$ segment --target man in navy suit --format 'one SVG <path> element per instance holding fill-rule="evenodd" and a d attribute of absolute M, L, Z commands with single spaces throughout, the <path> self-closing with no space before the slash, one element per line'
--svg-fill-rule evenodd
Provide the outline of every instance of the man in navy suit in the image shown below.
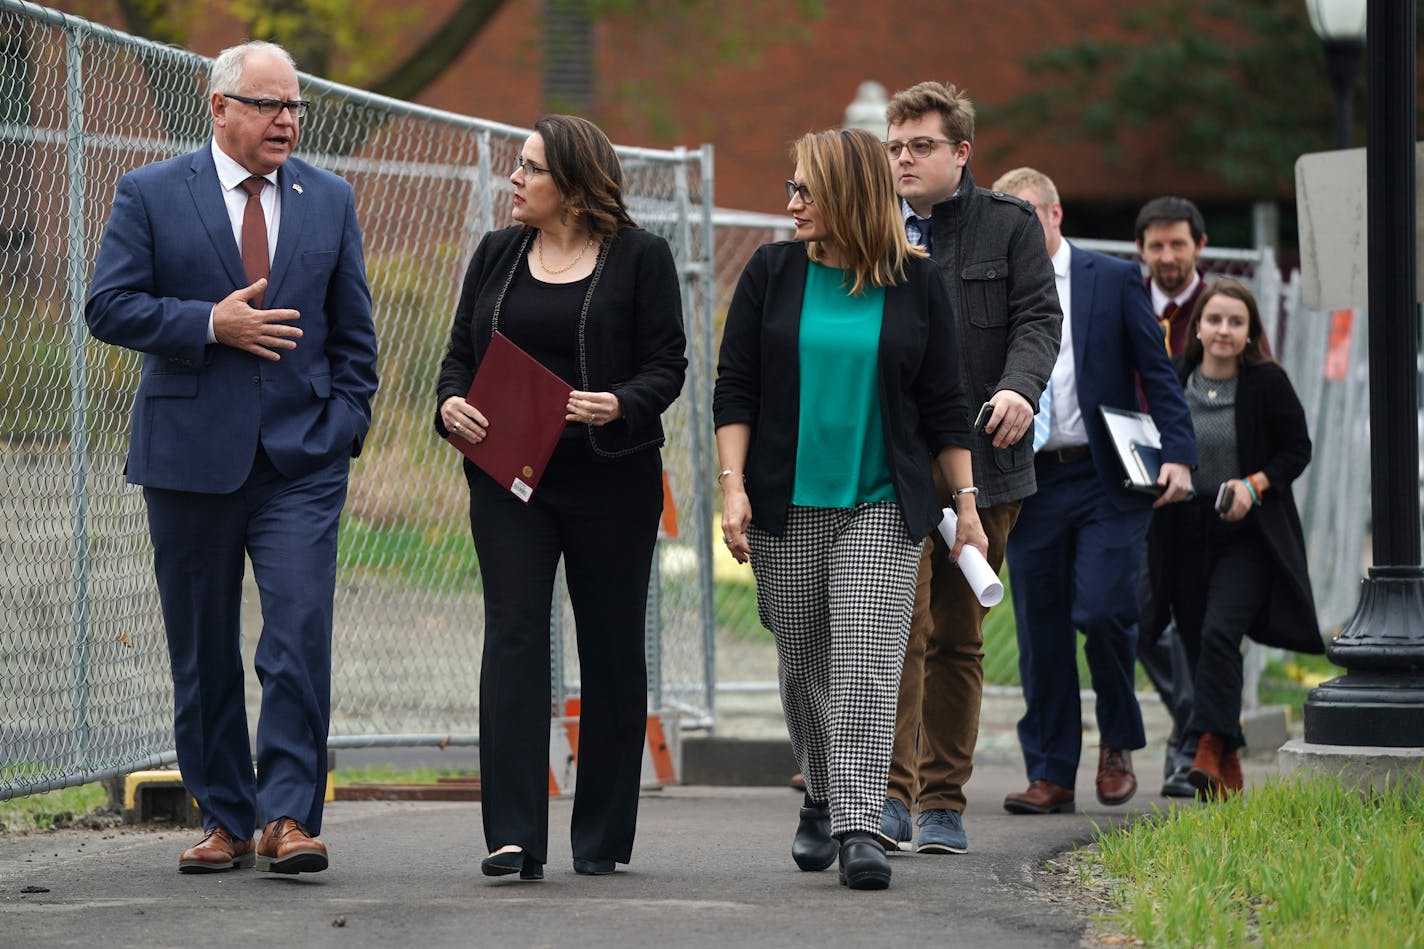
<path fill-rule="evenodd" d="M 323 871 L 329 860 L 319 835 L 326 787 L 331 641 L 338 519 L 346 497 L 349 466 L 370 426 L 377 348 L 352 189 L 345 181 L 291 157 L 305 111 L 292 58 L 275 44 L 253 42 L 225 50 L 212 65 L 208 98 L 214 134 L 197 152 L 137 169 L 121 178 L 90 286 L 85 318 L 95 338 L 143 353 L 126 466 L 127 480 L 143 487 L 175 691 L 175 743 L 184 784 L 198 803 L 207 834 L 179 858 L 180 872 L 210 872 L 247 867 L 284 873 Z M 251 560 L 264 616 L 254 664 L 263 689 L 254 774 L 244 699 L 240 614 L 245 557 Z M 251 836 L 260 819 L 263 832 L 255 847 Z"/>
<path fill-rule="evenodd" d="M 1061 348 L 1037 419 L 1035 464 L 1038 492 L 1025 500 L 1007 549 L 1017 622 L 1021 680 L 1028 709 L 1017 727 L 1030 784 L 1026 791 L 1007 795 L 1004 807 L 1013 814 L 1072 811 L 1082 741 L 1075 631 L 1084 632 L 1086 658 L 1097 700 L 1100 754 L 1096 780 L 1097 800 L 1106 805 L 1124 804 L 1137 791 L 1130 753 L 1146 744 L 1134 683 L 1138 609 L 1137 580 L 1151 508 L 1188 498 L 1197 453 L 1189 412 L 1136 264 L 1070 246 L 1061 236 L 1062 207 L 1051 179 L 1026 167 L 1005 174 L 993 187 L 1031 202 L 1043 227 L 1064 315 Z M 1161 437 L 1160 495 L 1154 504 L 1148 495 L 1125 490 L 1123 470 L 1099 412 L 1100 406 L 1137 410 L 1139 382 Z"/>

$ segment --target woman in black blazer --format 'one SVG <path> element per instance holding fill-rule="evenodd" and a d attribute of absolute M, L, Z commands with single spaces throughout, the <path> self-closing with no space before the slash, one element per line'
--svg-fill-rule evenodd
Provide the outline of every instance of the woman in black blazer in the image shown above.
<path fill-rule="evenodd" d="M 840 882 L 857 889 L 883 889 L 891 870 L 878 835 L 893 736 L 896 702 L 922 542 L 942 519 L 930 465 L 937 460 L 947 483 L 957 488 L 956 557 L 967 542 L 983 552 L 988 548 L 975 505 L 966 404 L 948 295 L 937 270 L 906 238 L 888 163 L 878 140 L 863 131 L 835 130 L 806 135 L 795 144 L 796 169 L 786 185 L 798 241 L 761 246 L 744 270 L 727 315 L 713 405 L 723 496 L 723 539 L 735 558 L 754 567 L 760 618 L 776 639 L 784 712 L 807 789 L 791 854 L 801 870 L 823 870 L 840 857 Z"/>
<path fill-rule="evenodd" d="M 1324 652 L 1307 569 L 1303 533 L 1290 486 L 1310 461 L 1311 447 L 1304 412 L 1286 373 L 1263 352 L 1261 319 L 1253 294 L 1241 283 L 1223 278 L 1199 296 L 1191 316 L 1180 371 L 1198 440 L 1199 464 L 1193 476 L 1197 500 L 1157 509 L 1148 534 L 1149 593 L 1141 634 L 1155 638 L 1174 616 L 1193 671 L 1194 704 L 1187 735 L 1197 739 L 1197 751 L 1188 779 L 1204 798 L 1220 798 L 1244 789 L 1237 750 L 1245 744 L 1240 725 L 1243 675 L 1240 647 L 1244 635 L 1266 645 L 1311 653 Z"/>
<path fill-rule="evenodd" d="M 438 383 L 437 432 L 477 443 L 500 421 L 464 399 L 493 332 L 498 330 L 570 384 L 565 431 L 528 504 L 466 460 L 471 530 L 483 580 L 485 633 L 480 685 L 480 759 L 484 831 L 491 853 L 481 864 L 486 876 L 519 873 L 522 879 L 541 879 L 547 856 L 548 742 L 551 714 L 549 621 L 556 568 L 561 556 L 576 623 L 581 682 L 578 774 L 571 828 L 574 871 L 584 875 L 607 874 L 632 857 L 646 720 L 645 608 L 662 498 L 660 447 L 665 440 L 660 417 L 681 391 L 686 365 L 680 289 L 668 243 L 634 226 L 622 198 L 620 162 L 604 134 L 590 122 L 571 116 L 547 116 L 536 123 L 511 172 L 514 226 L 485 235 L 467 269 Z"/>

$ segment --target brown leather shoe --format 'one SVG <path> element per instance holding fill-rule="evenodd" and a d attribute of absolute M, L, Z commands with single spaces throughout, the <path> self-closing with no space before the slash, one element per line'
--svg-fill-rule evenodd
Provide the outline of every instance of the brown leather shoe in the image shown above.
<path fill-rule="evenodd" d="M 1100 756 L 1096 779 L 1096 791 L 1099 802 L 1105 805 L 1112 806 L 1124 804 L 1133 797 L 1137 789 L 1137 781 L 1133 769 L 1129 750 L 1112 748 L 1104 746 L 1100 748 Z"/>
<path fill-rule="evenodd" d="M 254 863 L 254 847 L 252 839 L 237 840 L 224 829 L 217 827 L 208 830 L 201 841 L 181 854 L 178 869 L 183 873 L 211 873 L 252 867 Z"/>
<path fill-rule="evenodd" d="M 1197 789 L 1198 796 L 1207 800 L 1220 800 L 1244 790 L 1244 781 L 1238 755 L 1233 751 L 1226 750 L 1226 740 L 1221 736 L 1205 732 L 1198 742 L 1198 750 L 1188 777 L 1189 782 Z"/>
<path fill-rule="evenodd" d="M 1187 779 L 1197 791 L 1198 798 L 1213 799 L 1219 797 L 1224 782 L 1222 763 L 1224 745 L 1220 736 L 1210 733 L 1203 733 L 1199 738 L 1196 753 Z"/>
<path fill-rule="evenodd" d="M 290 818 L 285 817 L 269 822 L 265 827 L 256 850 L 256 870 L 288 874 L 323 871 L 328 868 L 328 853 L 324 844 L 311 836 L 301 824 Z"/>
<path fill-rule="evenodd" d="M 1008 794 L 1004 800 L 1005 811 L 1016 814 L 1029 814 L 1072 813 L 1075 809 L 1073 789 L 1040 779 L 1031 782 L 1026 791 Z"/>
<path fill-rule="evenodd" d="M 1244 779 L 1238 754 L 1233 750 L 1222 755 L 1222 781 L 1224 789 L 1229 793 L 1241 793 L 1244 789 Z"/>

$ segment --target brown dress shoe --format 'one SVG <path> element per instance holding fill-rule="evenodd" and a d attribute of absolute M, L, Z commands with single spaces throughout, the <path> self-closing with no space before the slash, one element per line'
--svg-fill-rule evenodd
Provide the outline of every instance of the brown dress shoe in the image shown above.
<path fill-rule="evenodd" d="M 1244 784 L 1239 758 L 1235 752 L 1226 750 L 1226 740 L 1221 736 L 1205 732 L 1199 740 L 1197 753 L 1187 779 L 1197 790 L 1199 797 L 1208 800 L 1220 800 L 1243 790 Z"/>
<path fill-rule="evenodd" d="M 1240 759 L 1235 751 L 1229 751 L 1222 754 L 1222 781 L 1224 789 L 1229 793 L 1241 793 L 1244 789 L 1244 778 L 1241 768 Z"/>
<path fill-rule="evenodd" d="M 254 846 L 251 839 L 238 840 L 221 828 L 213 828 L 208 830 L 201 841 L 181 854 L 178 869 L 183 873 L 211 873 L 252 867 L 254 863 Z"/>
<path fill-rule="evenodd" d="M 1096 779 L 1096 791 L 1099 802 L 1105 805 L 1112 806 L 1124 804 L 1133 797 L 1137 789 L 1137 782 L 1133 769 L 1129 750 L 1112 748 L 1104 746 L 1100 748 L 1100 756 Z"/>
<path fill-rule="evenodd" d="M 1224 747 L 1221 737 L 1211 733 L 1203 733 L 1199 738 L 1196 753 L 1187 779 L 1197 791 L 1198 798 L 1212 799 L 1220 796 L 1220 790 L 1223 785 L 1222 762 Z"/>
<path fill-rule="evenodd" d="M 256 850 L 256 870 L 288 874 L 323 871 L 328 868 L 328 854 L 325 845 L 311 836 L 301 824 L 290 818 L 285 817 L 269 822 L 265 827 Z"/>
<path fill-rule="evenodd" d="M 1073 789 L 1040 779 L 1031 781 L 1026 791 L 1008 794 L 1004 801 L 1004 810 L 1016 814 L 1029 814 L 1072 813 L 1075 809 Z"/>

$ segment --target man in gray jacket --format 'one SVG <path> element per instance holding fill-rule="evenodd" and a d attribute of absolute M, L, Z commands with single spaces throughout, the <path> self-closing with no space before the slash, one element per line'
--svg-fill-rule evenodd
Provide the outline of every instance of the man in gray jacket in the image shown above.
<path fill-rule="evenodd" d="M 924 81 L 892 96 L 887 111 L 889 130 L 886 146 L 910 239 L 930 251 L 948 285 L 959 332 L 961 366 L 979 431 L 973 450 L 975 489 L 978 509 L 989 543 L 988 561 L 997 572 L 1022 500 L 1036 490 L 1032 446 L 1033 417 L 1058 353 L 1062 317 L 1042 228 L 1029 203 L 975 186 L 967 165 L 972 151 L 974 112 L 970 99 L 952 85 Z M 977 733 L 983 684 L 983 620 L 985 613 L 938 537 L 931 538 L 922 556 L 911 632 L 900 687 L 896 731 L 880 835 L 887 846 L 908 849 L 913 836 L 909 814 L 918 807 L 918 851 L 926 853 L 965 853 L 969 846 L 962 819 Z M 943 504 L 953 506 L 944 484 L 939 484 Z"/>

